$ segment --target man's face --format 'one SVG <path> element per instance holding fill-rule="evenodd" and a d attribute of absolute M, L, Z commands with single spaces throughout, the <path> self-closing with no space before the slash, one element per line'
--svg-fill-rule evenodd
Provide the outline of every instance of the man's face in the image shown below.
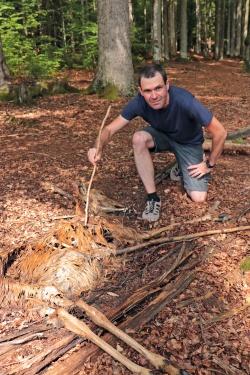
<path fill-rule="evenodd" d="M 141 87 L 139 87 L 139 91 L 141 95 L 142 95 L 149 106 L 154 109 L 160 109 L 165 108 L 168 104 L 169 100 L 169 96 L 168 92 L 169 86 L 168 82 L 165 84 L 163 79 L 160 73 L 157 72 L 154 77 L 150 78 L 141 77 Z"/>

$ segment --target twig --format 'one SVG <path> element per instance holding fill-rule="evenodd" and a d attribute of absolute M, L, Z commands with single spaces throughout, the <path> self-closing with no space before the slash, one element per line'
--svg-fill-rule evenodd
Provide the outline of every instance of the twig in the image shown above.
<path fill-rule="evenodd" d="M 250 212 L 250 205 L 244 209 L 236 218 L 236 221 L 238 221 L 247 213 L 248 213 L 249 210 Z"/>
<path fill-rule="evenodd" d="M 85 216 L 84 225 L 87 226 L 88 219 L 88 215 L 89 199 L 90 191 L 93 180 L 96 170 L 97 167 L 96 164 L 95 164 L 88 186 L 86 197 Z M 98 154 L 98 152 L 100 144 L 101 133 L 104 126 L 107 118 L 109 115 L 111 107 L 111 105 L 110 105 L 107 110 L 106 114 L 102 122 L 99 132 L 98 136 L 96 149 Z"/>
<path fill-rule="evenodd" d="M 173 223 L 165 227 L 164 227 L 154 230 L 151 231 L 142 235 L 142 239 L 145 240 L 151 239 L 152 237 L 156 237 L 160 235 L 160 234 L 171 230 L 175 228 L 176 227 L 180 227 L 187 224 L 191 224 L 203 222 L 208 221 L 214 220 L 213 221 L 218 220 L 213 218 L 212 218 L 210 214 L 207 214 L 203 216 L 198 218 L 195 218 L 191 220 L 189 220 L 183 223 L 177 222 L 179 223 Z"/>
<path fill-rule="evenodd" d="M 233 309 L 218 315 L 214 317 L 209 320 L 204 322 L 205 327 L 206 326 L 209 326 L 213 324 L 230 318 L 237 314 L 241 313 L 242 312 L 246 309 L 250 307 L 250 303 L 248 302 L 243 305 L 237 308 L 233 308 Z"/>
<path fill-rule="evenodd" d="M 78 215 L 66 215 L 62 216 L 58 216 L 53 218 L 53 220 L 62 220 L 71 219 L 77 216 Z"/>
<path fill-rule="evenodd" d="M 250 225 L 246 226 L 242 226 L 230 228 L 226 228 L 221 230 L 212 230 L 201 232 L 186 235 L 180 236 L 170 237 L 166 237 L 160 238 L 153 240 L 140 244 L 133 246 L 117 250 L 115 255 L 120 255 L 125 254 L 148 247 L 153 246 L 151 245 L 161 244 L 169 242 L 174 242 L 187 241 L 202 237 L 218 234 L 228 233 L 232 233 L 234 232 L 250 230 Z"/>
<path fill-rule="evenodd" d="M 226 371 L 226 374 L 231 375 L 243 375 L 243 372 L 235 367 L 231 365 L 226 364 L 222 359 L 215 355 L 213 355 L 213 357 L 212 361 L 225 371 Z"/>

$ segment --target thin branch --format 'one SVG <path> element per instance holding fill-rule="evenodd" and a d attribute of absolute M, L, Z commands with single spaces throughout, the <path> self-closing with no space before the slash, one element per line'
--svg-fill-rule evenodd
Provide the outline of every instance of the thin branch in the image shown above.
<path fill-rule="evenodd" d="M 88 186 L 86 197 L 85 216 L 85 218 L 84 225 L 87 226 L 88 219 L 88 215 L 89 199 L 90 191 L 93 180 L 96 170 L 97 167 L 96 164 L 95 164 Z M 100 143 L 101 133 L 107 119 L 109 115 L 111 107 L 111 105 L 110 105 L 107 110 L 106 114 L 102 122 L 99 132 L 97 142 L 97 148 L 96 146 L 97 154 L 99 149 Z"/>
<path fill-rule="evenodd" d="M 210 214 L 207 214 L 203 216 L 198 218 L 195 218 L 191 220 L 189 220 L 183 223 L 177 222 L 179 223 L 173 223 L 165 227 L 164 227 L 154 230 L 151 231 L 142 235 L 142 239 L 145 240 L 151 239 L 152 237 L 156 237 L 160 235 L 161 233 L 169 231 L 175 228 L 175 227 L 179 227 L 183 226 L 187 224 L 191 224 L 203 222 L 208 221 L 214 220 L 213 221 L 217 220 L 217 217 L 216 219 L 212 218 Z"/>
<path fill-rule="evenodd" d="M 171 242 L 189 241 L 198 238 L 217 234 L 230 233 L 241 231 L 243 231 L 250 230 L 250 225 L 246 226 L 242 226 L 230 228 L 227 228 L 219 230 L 212 230 L 201 232 L 186 235 L 180 236 L 170 237 L 166 237 L 160 238 L 153 240 L 140 244 L 125 248 L 117 250 L 115 255 L 121 255 L 129 253 L 149 247 L 153 245 L 166 243 Z"/>

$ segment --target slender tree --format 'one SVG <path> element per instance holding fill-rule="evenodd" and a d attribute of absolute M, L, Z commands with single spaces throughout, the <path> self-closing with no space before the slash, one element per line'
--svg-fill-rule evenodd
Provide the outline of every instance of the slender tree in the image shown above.
<path fill-rule="evenodd" d="M 187 21 L 187 0 L 182 0 L 181 4 L 181 8 L 180 27 L 180 56 L 181 58 L 186 60 L 188 56 L 187 49 L 188 32 Z"/>
<path fill-rule="evenodd" d="M 246 50 L 246 46 L 245 42 L 247 37 L 248 31 L 249 18 L 250 8 L 250 0 L 245 0 L 244 5 L 244 16 L 243 20 L 242 37 L 242 56 L 245 57 Z"/>
<path fill-rule="evenodd" d="M 248 28 L 247 35 L 245 39 L 245 61 L 247 70 L 250 71 L 250 20 L 248 20 Z"/>
<path fill-rule="evenodd" d="M 235 51 L 235 55 L 236 57 L 240 56 L 241 48 L 241 37 L 242 19 L 242 0 L 237 0 L 236 15 L 236 38 Z"/>
<path fill-rule="evenodd" d="M 129 11 L 129 6 L 128 1 L 120 0 L 98 0 L 97 4 L 98 20 L 98 44 L 99 54 L 97 74 L 92 88 L 104 88 L 108 86 L 115 87 L 122 95 L 130 95 L 133 90 L 134 84 L 132 58 L 130 42 Z"/>
<path fill-rule="evenodd" d="M 231 9 L 231 5 L 232 1 L 230 0 L 228 1 L 227 16 L 227 31 L 226 48 L 226 55 L 229 56 L 230 56 L 231 37 L 231 13 L 232 15 Z"/>
<path fill-rule="evenodd" d="M 161 61 L 162 56 L 162 44 L 161 39 L 162 41 L 161 24 L 161 13 L 162 1 L 160 0 L 154 0 L 153 5 L 153 57 L 154 61 L 159 62 Z"/>
<path fill-rule="evenodd" d="M 195 47 L 196 53 L 200 54 L 201 52 L 201 15 L 200 0 L 196 0 L 195 2 L 196 6 L 195 15 L 196 13 L 196 42 Z"/>
<path fill-rule="evenodd" d="M 216 0 L 216 8 L 215 27 L 215 59 L 217 59 L 218 61 L 220 54 L 220 33 L 221 23 L 222 7 L 221 0 Z"/>
<path fill-rule="evenodd" d="M 232 56 L 232 58 L 235 54 L 236 36 L 236 0 L 232 1 L 232 7 L 231 12 L 232 10 L 231 21 L 231 38 L 230 47 L 231 45 L 230 52 L 230 56 Z"/>
<path fill-rule="evenodd" d="M 176 4 L 175 0 L 169 0 L 169 5 L 168 20 L 169 32 L 170 50 L 170 56 L 172 57 L 176 56 L 176 52 L 177 48 L 176 43 Z"/>
<path fill-rule="evenodd" d="M 1 87 L 1 86 L 5 86 L 9 77 L 9 71 L 7 65 L 6 66 L 3 50 L 1 40 L 0 41 L 0 89 Z"/>
<path fill-rule="evenodd" d="M 168 0 L 163 0 L 163 18 L 162 16 L 163 22 L 163 42 L 164 40 L 163 47 L 163 58 L 168 61 L 170 57 L 169 50 L 169 37 L 168 18 Z"/>

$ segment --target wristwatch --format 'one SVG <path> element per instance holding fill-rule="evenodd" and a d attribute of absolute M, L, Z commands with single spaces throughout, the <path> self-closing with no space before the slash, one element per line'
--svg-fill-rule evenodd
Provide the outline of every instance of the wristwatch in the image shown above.
<path fill-rule="evenodd" d="M 209 161 L 210 160 L 206 159 L 206 164 L 207 168 L 211 169 L 215 167 L 215 165 L 210 165 Z"/>

